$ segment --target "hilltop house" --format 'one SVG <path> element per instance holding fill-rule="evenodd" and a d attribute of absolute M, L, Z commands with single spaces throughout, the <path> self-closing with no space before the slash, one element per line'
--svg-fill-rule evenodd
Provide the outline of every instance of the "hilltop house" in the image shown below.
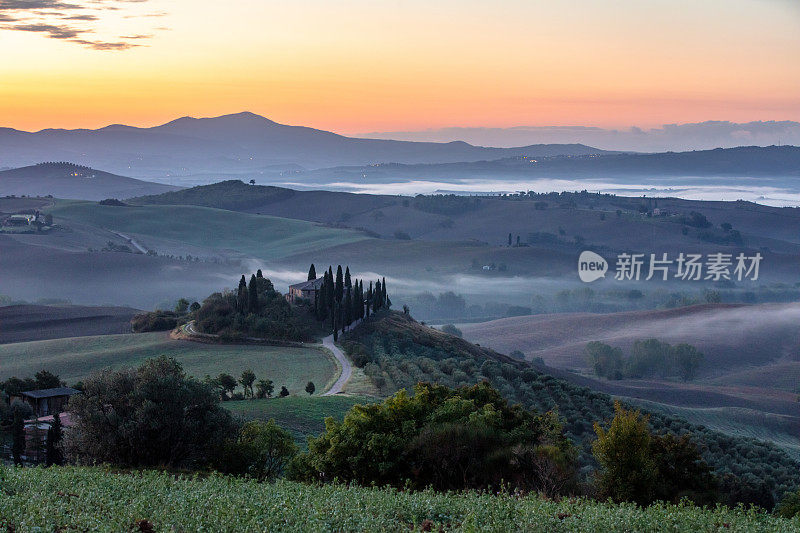
<path fill-rule="evenodd" d="M 80 393 L 78 390 L 67 387 L 58 387 L 49 389 L 35 390 L 22 392 L 17 395 L 11 396 L 10 401 L 17 399 L 32 406 L 36 418 L 48 416 L 55 412 L 64 412 L 68 401 L 72 395 Z"/>
<path fill-rule="evenodd" d="M 319 277 L 313 280 L 310 280 L 289 286 L 289 291 L 286 295 L 287 300 L 292 303 L 294 303 L 299 299 L 306 299 L 313 302 L 318 292 L 321 288 L 324 280 L 324 278 Z"/>

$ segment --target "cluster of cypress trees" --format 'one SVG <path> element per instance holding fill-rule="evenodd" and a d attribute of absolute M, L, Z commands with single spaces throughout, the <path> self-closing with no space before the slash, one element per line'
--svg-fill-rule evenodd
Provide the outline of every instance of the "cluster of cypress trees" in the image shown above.
<path fill-rule="evenodd" d="M 373 313 L 383 308 L 388 308 L 392 305 L 387 295 L 385 278 L 374 282 L 370 281 L 368 288 L 364 290 L 364 281 L 351 278 L 349 266 L 346 267 L 344 273 L 341 265 L 338 265 L 335 277 L 331 266 L 325 271 L 321 287 L 316 293 L 314 304 L 314 309 L 317 319 L 322 322 L 329 320 L 336 340 L 340 329 L 342 331 L 358 320 L 369 317 Z M 317 279 L 315 266 L 312 264 L 309 270 L 309 280 Z"/>
<path fill-rule="evenodd" d="M 263 277 L 263 272 L 259 269 L 256 274 L 252 275 L 248 284 L 244 275 L 240 279 L 237 292 L 236 305 L 236 311 L 244 315 L 252 313 L 257 314 L 260 310 L 259 294 L 268 291 L 275 290 L 270 280 Z"/>

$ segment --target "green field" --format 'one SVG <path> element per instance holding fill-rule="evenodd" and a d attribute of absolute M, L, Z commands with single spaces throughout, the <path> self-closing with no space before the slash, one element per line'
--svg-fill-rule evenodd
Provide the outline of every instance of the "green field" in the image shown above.
<path fill-rule="evenodd" d="M 367 403 L 374 400 L 365 397 L 336 395 L 337 396 L 318 396 L 319 390 L 313 397 L 305 394 L 283 398 L 226 402 L 223 405 L 235 414 L 247 419 L 260 419 L 265 420 L 274 419 L 278 425 L 290 432 L 300 445 L 305 445 L 307 436 L 317 436 L 324 431 L 324 420 L 328 417 L 332 417 L 338 420 L 342 420 L 347 412 L 353 405 Z"/>
<path fill-rule="evenodd" d="M 720 508 L 712 510 L 686 506 L 656 505 L 643 509 L 631 504 L 623 505 L 571 499 L 555 502 L 532 495 L 414 492 L 391 489 L 348 487 L 337 485 L 314 486 L 282 481 L 270 483 L 212 475 L 206 478 L 177 476 L 160 472 L 112 473 L 96 468 L 53 467 L 49 468 L 8 468 L 4 485 L 4 497 L 0 499 L 0 523 L 10 531 L 87 531 L 108 532 L 131 531 L 335 531 L 339 532 L 424 531 L 548 531 L 659 532 L 663 531 L 794 532 L 800 527 L 800 518 L 782 519 L 760 512 Z"/>
<path fill-rule="evenodd" d="M 91 372 L 104 368 L 120 368 L 137 366 L 149 358 L 165 355 L 180 360 L 188 374 L 201 378 L 207 374 L 215 376 L 224 371 L 238 377 L 244 369 L 251 368 L 259 379 L 272 379 L 278 392 L 284 384 L 292 394 L 305 394 L 304 387 L 308 381 L 313 381 L 321 393 L 337 376 L 338 366 L 324 351 L 313 348 L 294 348 L 248 345 L 216 345 L 170 339 L 166 332 L 149 333 L 80 337 L 0 345 L 0 381 L 12 376 L 25 377 L 43 369 L 58 374 L 68 385 L 86 378 Z"/>
<path fill-rule="evenodd" d="M 105 206 L 92 202 L 58 200 L 53 208 L 48 211 L 68 227 L 70 221 L 124 233 L 178 242 L 204 248 L 235 250 L 246 255 L 263 259 L 275 259 L 311 249 L 320 249 L 366 239 L 364 235 L 354 231 L 329 228 L 303 221 L 194 206 L 131 206 L 123 207 Z"/>

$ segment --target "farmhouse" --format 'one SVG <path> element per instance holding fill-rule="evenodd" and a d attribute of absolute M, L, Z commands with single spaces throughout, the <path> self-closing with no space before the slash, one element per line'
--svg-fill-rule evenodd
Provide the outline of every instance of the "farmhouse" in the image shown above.
<path fill-rule="evenodd" d="M 29 404 L 33 409 L 34 413 L 37 418 L 51 415 L 55 412 L 62 412 L 66 410 L 66 405 L 69 399 L 72 395 L 80 393 L 77 389 L 66 387 L 54 388 L 22 392 L 11 398 L 12 402 L 16 397 L 23 402 Z"/>
<path fill-rule="evenodd" d="M 289 286 L 289 291 L 286 295 L 287 300 L 292 303 L 294 303 L 299 299 L 307 299 L 313 302 L 318 292 L 322 286 L 324 278 L 315 278 L 317 279 L 307 281 Z"/>
<path fill-rule="evenodd" d="M 36 220 L 36 216 L 28 214 L 14 214 L 7 219 L 6 224 L 10 226 L 29 226 L 34 224 Z"/>

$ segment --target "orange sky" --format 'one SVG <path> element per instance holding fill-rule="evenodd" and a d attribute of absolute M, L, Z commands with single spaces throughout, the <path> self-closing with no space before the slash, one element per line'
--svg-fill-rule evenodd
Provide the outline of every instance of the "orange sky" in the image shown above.
<path fill-rule="evenodd" d="M 97 9 L 10 10 L 0 5 L 0 25 L 0 125 L 30 130 L 48 127 L 96 127 L 114 123 L 151 126 L 183 115 L 206 116 L 249 110 L 283 123 L 305 125 L 347 133 L 459 126 L 580 125 L 620 127 L 709 120 L 800 120 L 800 3 L 793 0 L 585 0 L 550 1 L 360 0 L 279 2 L 271 0 L 149 0 L 138 2 L 99 0 Z M 107 45 L 127 49 L 96 50 Z"/>

